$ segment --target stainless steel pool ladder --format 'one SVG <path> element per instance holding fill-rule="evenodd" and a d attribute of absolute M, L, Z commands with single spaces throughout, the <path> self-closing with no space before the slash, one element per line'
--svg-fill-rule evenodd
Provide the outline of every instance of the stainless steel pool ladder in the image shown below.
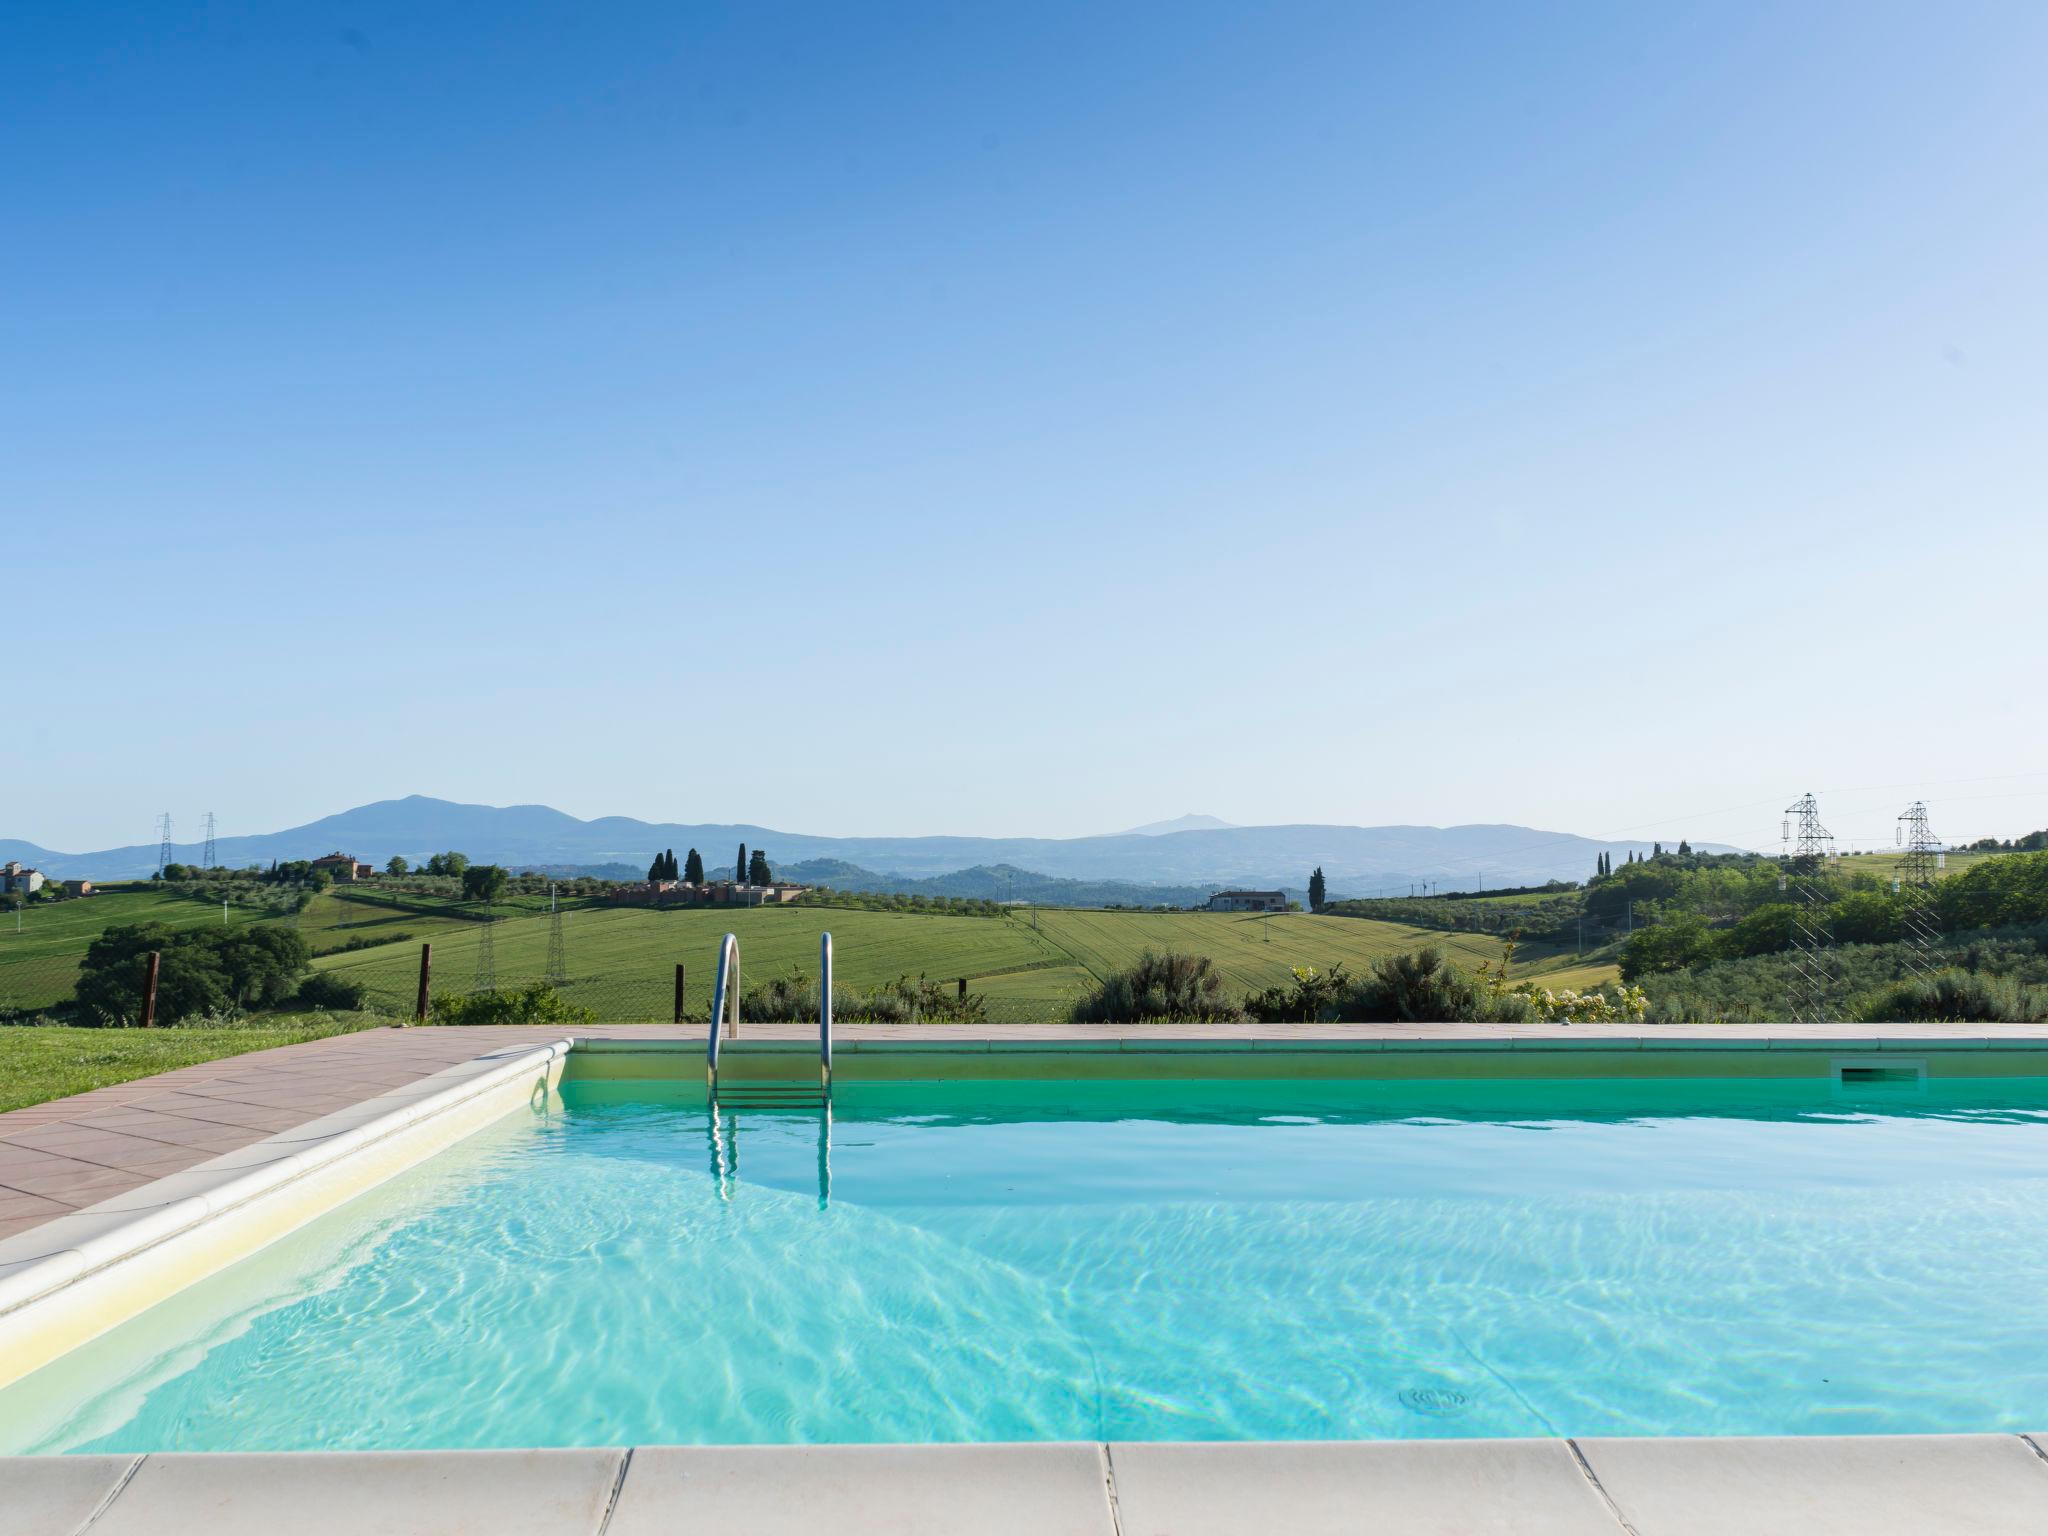
<path fill-rule="evenodd" d="M 737 1039 L 739 1024 L 740 956 L 737 936 L 728 932 L 721 944 L 707 1047 L 707 1086 L 715 1118 L 720 1105 L 736 1108 L 830 1108 L 833 1070 L 832 1043 L 833 945 L 829 931 L 820 938 L 820 990 L 819 1081 L 816 1091 L 796 1082 L 722 1082 L 720 1071 L 721 1036 Z"/>

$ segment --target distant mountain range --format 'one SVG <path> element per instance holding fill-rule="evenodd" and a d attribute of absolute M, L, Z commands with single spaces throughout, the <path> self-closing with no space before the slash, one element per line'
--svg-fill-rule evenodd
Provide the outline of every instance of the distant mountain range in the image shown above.
<path fill-rule="evenodd" d="M 1208 815 L 1191 813 L 1172 820 L 1156 822 L 1129 829 L 1123 835 L 1155 836 L 1186 831 L 1229 829 L 1236 825 Z"/>
<path fill-rule="evenodd" d="M 493 807 L 413 796 L 373 803 L 275 833 L 218 838 L 217 858 L 228 867 L 346 852 L 381 865 L 394 854 L 417 862 L 433 852 L 457 848 L 476 860 L 535 867 L 617 864 L 642 872 L 657 850 L 698 848 L 714 872 L 732 863 L 740 843 L 765 850 L 778 869 L 811 860 L 833 860 L 879 874 L 925 879 L 998 866 L 1059 879 L 1160 887 L 1246 886 L 1300 890 L 1314 866 L 1323 868 L 1332 896 L 1404 892 L 1409 883 L 1524 885 L 1589 876 L 1599 854 L 1648 853 L 1649 843 L 1604 841 L 1513 825 L 1409 826 L 1284 825 L 1256 827 L 1223 825 L 1202 817 L 1117 834 L 1066 839 L 951 837 L 823 837 L 742 824 L 655 824 L 618 816 L 585 821 L 542 805 Z M 56 878 L 146 878 L 157 866 L 157 846 L 146 844 L 73 854 L 0 838 L 0 859 L 18 859 Z M 200 847 L 176 844 L 173 858 L 196 863 Z M 1701 851 L 1730 851 L 1723 845 L 1700 844 Z"/>

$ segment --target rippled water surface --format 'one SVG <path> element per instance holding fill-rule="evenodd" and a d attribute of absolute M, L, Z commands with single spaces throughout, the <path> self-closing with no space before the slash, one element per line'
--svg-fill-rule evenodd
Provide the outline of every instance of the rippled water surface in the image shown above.
<path fill-rule="evenodd" d="M 745 1112 L 715 1137 L 708 1112 L 639 1085 L 571 1086 L 557 1106 L 515 1116 L 0 1394 L 0 1452 L 449 1447 L 703 1442 L 1776 1433 L 2041 1429 L 2048 1416 L 2048 1080 L 1858 1101 L 1806 1086 L 1733 1083 L 928 1085 L 842 1091 L 834 1114 Z"/>

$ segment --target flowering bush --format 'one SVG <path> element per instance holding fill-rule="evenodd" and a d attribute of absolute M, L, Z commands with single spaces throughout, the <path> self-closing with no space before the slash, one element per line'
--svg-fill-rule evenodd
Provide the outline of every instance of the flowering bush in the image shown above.
<path fill-rule="evenodd" d="M 1476 969 L 1489 995 L 1497 999 L 1521 999 L 1526 1005 L 1533 1021 L 1560 1023 L 1603 1022 L 1641 1022 L 1647 1017 L 1648 996 L 1642 988 L 1626 983 L 1617 983 L 1611 994 L 1605 987 L 1584 992 L 1566 987 L 1555 991 L 1531 981 L 1511 982 L 1508 975 L 1516 952 L 1518 935 L 1508 936 L 1497 970 L 1491 962 L 1482 962 Z"/>

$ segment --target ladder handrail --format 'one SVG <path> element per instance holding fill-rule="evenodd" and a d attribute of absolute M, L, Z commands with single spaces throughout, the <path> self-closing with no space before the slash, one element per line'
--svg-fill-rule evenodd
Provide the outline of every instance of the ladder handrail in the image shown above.
<path fill-rule="evenodd" d="M 737 1039 L 739 1020 L 740 952 L 737 936 L 729 931 L 721 941 L 707 1047 L 707 1086 L 715 1098 L 718 1078 L 722 1018 L 729 1012 L 731 1037 Z"/>
<path fill-rule="evenodd" d="M 821 934 L 821 974 L 820 1051 L 821 1089 L 828 1101 L 831 1093 L 833 1067 L 832 1046 L 833 941 L 830 931 Z"/>
<path fill-rule="evenodd" d="M 720 1048 L 724 1038 L 737 1039 L 739 1023 L 740 954 L 737 936 L 729 931 L 721 941 L 711 1015 L 707 1039 L 707 1087 L 715 1104 L 717 1098 Z M 829 1101 L 833 1074 L 832 1017 L 833 969 L 833 940 L 829 931 L 820 934 L 820 1006 L 819 1037 L 821 1094 Z"/>

